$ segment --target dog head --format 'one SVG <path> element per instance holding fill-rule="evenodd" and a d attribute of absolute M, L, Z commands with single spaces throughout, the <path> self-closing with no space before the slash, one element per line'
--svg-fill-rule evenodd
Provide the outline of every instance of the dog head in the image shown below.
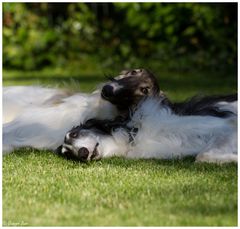
<path fill-rule="evenodd" d="M 157 80 L 155 76 L 149 71 L 145 69 L 133 69 L 135 70 L 123 71 L 119 75 L 113 78 L 110 78 L 110 82 L 104 85 L 102 89 L 101 94 L 102 98 L 110 102 L 115 105 L 121 110 L 125 110 L 129 108 L 133 108 L 143 97 L 157 95 L 159 92 L 159 88 Z"/>
<path fill-rule="evenodd" d="M 112 134 L 111 136 L 112 126 L 107 126 L 105 122 L 100 120 L 90 119 L 86 123 L 76 127 L 72 128 L 65 136 L 63 145 L 58 148 L 56 152 L 62 155 L 68 157 L 66 158 L 78 160 L 84 162 L 100 159 L 104 153 L 104 149 L 108 139 L 112 139 Z"/>

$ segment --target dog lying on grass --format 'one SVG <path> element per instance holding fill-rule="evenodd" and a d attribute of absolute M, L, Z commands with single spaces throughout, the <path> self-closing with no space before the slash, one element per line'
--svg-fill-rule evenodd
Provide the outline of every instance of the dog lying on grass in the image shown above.
<path fill-rule="evenodd" d="M 220 117 L 225 117 L 232 113 L 232 107 L 228 106 L 229 102 L 236 101 L 236 95 L 215 97 L 208 97 L 202 98 L 196 97 L 184 103 L 173 103 L 160 91 L 156 77 L 150 71 L 143 69 L 136 69 L 128 71 L 124 71 L 114 78 L 111 77 L 109 82 L 105 83 L 100 89 L 91 94 L 78 93 L 74 94 L 68 92 L 64 90 L 30 86 L 9 87 L 3 88 L 3 119 L 5 122 L 3 126 L 3 153 L 11 152 L 13 149 L 21 147 L 30 147 L 40 149 L 48 149 L 53 150 L 63 143 L 63 138 L 69 129 L 92 118 L 114 120 L 115 118 L 127 121 L 129 115 L 129 111 L 134 110 L 143 97 L 156 96 L 162 97 L 162 102 L 168 105 L 174 113 L 182 115 L 208 115 Z"/>
<path fill-rule="evenodd" d="M 178 158 L 189 155 L 197 156 L 195 160 L 199 161 L 224 163 L 225 162 L 237 162 L 237 115 L 233 113 L 226 118 L 222 118 L 211 116 L 181 116 L 173 112 L 172 108 L 164 103 L 164 98 L 160 97 L 149 97 L 140 102 L 131 116 L 130 120 L 125 124 L 96 120 L 89 120 L 84 124 L 74 128 L 66 134 L 63 145 L 59 148 L 59 152 L 67 157 L 85 161 L 97 160 L 102 158 L 114 156 L 123 156 L 129 158 L 150 158 L 167 159 Z M 232 104 L 233 108 L 237 104 Z"/>

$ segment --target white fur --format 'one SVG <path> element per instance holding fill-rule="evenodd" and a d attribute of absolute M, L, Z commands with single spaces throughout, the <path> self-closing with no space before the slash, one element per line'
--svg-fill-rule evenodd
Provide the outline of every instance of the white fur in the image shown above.
<path fill-rule="evenodd" d="M 237 115 L 238 106 L 238 102 L 236 101 L 232 102 L 220 102 L 215 105 L 221 110 L 224 111 L 228 111 L 232 112 Z"/>
<path fill-rule="evenodd" d="M 4 110 L 3 114 L 5 122 L 3 126 L 3 152 L 6 153 L 10 152 L 15 148 L 28 146 L 40 149 L 55 149 L 62 144 L 65 134 L 74 126 L 76 126 L 88 119 L 96 117 L 100 119 L 112 119 L 117 113 L 116 108 L 108 102 L 102 99 L 98 91 L 91 94 L 78 93 L 70 96 L 69 97 L 65 91 L 58 89 L 52 89 L 40 87 L 10 87 L 4 88 L 3 97 Z"/>
<path fill-rule="evenodd" d="M 83 142 L 79 145 L 79 141 L 74 142 L 72 146 L 76 147 L 76 152 L 81 147 L 87 147 L 91 155 L 92 152 L 92 145 L 99 143 L 98 150 L 100 158 L 107 157 L 115 155 L 124 156 L 128 158 L 152 158 L 167 159 L 178 158 L 189 155 L 197 155 L 197 161 L 216 162 L 220 163 L 229 162 L 237 162 L 237 115 L 225 119 L 209 116 L 179 116 L 172 113 L 170 109 L 162 105 L 158 98 L 148 98 L 140 104 L 132 116 L 131 121 L 127 124 L 131 128 L 139 128 L 137 134 L 132 133 L 133 141 L 129 143 L 129 135 L 126 129 L 120 128 L 116 130 L 109 136 L 90 133 L 92 134 L 84 137 L 86 143 L 86 137 L 91 138 L 90 145 Z"/>
<path fill-rule="evenodd" d="M 159 104 L 159 101 L 155 99 L 150 98 L 143 102 L 134 114 L 131 121 L 130 126 L 139 127 L 139 131 L 134 140 L 134 144 L 130 149 L 128 153 L 128 157 L 155 158 L 174 158 L 189 155 L 202 155 L 202 157 L 198 156 L 203 161 L 215 162 L 220 161 L 230 161 L 237 161 L 237 115 L 226 119 L 209 116 L 179 116 L 171 113 L 169 109 Z M 203 157 L 205 154 L 210 156 L 204 160 Z"/>
<path fill-rule="evenodd" d="M 6 123 L 11 121 L 18 116 L 27 109 L 29 109 L 32 107 L 37 107 L 42 105 L 46 103 L 51 99 L 57 96 L 63 96 L 67 93 L 63 90 L 51 88 L 46 88 L 38 86 L 11 86 L 9 87 L 4 87 L 3 90 L 3 123 Z"/>

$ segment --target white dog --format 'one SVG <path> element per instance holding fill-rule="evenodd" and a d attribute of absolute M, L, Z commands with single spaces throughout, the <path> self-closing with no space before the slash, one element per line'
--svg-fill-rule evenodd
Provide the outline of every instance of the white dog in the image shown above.
<path fill-rule="evenodd" d="M 71 95 L 60 89 L 51 89 L 40 87 L 20 87 L 8 87 L 3 89 L 3 119 L 5 123 L 3 126 L 3 152 L 10 152 L 15 148 L 28 146 L 39 149 L 55 149 L 61 144 L 66 133 L 73 126 L 83 122 L 90 117 L 97 117 L 101 119 L 109 118 L 110 119 L 115 117 L 118 113 L 116 107 L 107 101 L 101 98 L 99 90 L 91 94 L 87 94 L 79 93 Z"/>
<path fill-rule="evenodd" d="M 62 154 L 75 157 L 81 160 L 86 161 L 108 157 L 115 155 L 122 156 L 129 158 L 155 158 L 166 159 L 177 158 L 189 155 L 197 155 L 197 161 L 218 162 L 237 162 L 237 114 L 233 114 L 227 118 L 221 118 L 210 116 L 181 116 L 174 114 L 170 108 L 162 103 L 160 99 L 151 97 L 141 102 L 125 127 L 120 126 L 109 133 L 107 132 L 97 124 L 91 123 L 89 126 L 88 122 L 84 125 L 74 128 L 66 135 L 64 143 L 61 150 Z M 228 104 L 227 109 L 236 110 L 236 102 Z"/>

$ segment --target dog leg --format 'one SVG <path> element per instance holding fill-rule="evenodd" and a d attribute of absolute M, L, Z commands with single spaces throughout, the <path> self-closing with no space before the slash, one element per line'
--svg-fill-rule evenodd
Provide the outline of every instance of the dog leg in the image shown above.
<path fill-rule="evenodd" d="M 233 162 L 237 163 L 238 161 L 238 155 L 233 153 L 221 153 L 221 151 L 217 150 L 210 150 L 210 151 L 199 154 L 198 154 L 196 158 L 196 162 L 201 162 L 214 163 L 218 163 L 220 164 L 225 163 L 229 163 Z"/>

